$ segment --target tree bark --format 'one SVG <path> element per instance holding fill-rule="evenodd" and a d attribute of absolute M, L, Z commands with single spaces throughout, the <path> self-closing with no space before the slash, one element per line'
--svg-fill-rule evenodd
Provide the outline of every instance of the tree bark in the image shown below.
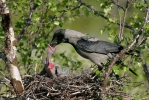
<path fill-rule="evenodd" d="M 5 33 L 5 38 L 4 53 L 5 57 L 6 55 L 6 59 L 5 61 L 9 71 L 10 72 L 11 82 L 15 92 L 16 93 L 18 94 L 23 92 L 24 88 L 23 84 L 22 83 L 21 77 L 19 71 L 17 67 L 18 66 L 16 54 L 17 49 L 16 47 L 17 43 L 16 39 L 14 35 L 14 31 L 12 25 L 10 13 L 5 0 L 1 0 L 0 3 L 0 13 L 2 17 L 2 26 Z"/>

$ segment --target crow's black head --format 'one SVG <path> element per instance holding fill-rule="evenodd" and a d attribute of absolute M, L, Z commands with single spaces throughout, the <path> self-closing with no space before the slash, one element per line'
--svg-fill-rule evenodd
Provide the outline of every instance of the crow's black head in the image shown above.
<path fill-rule="evenodd" d="M 65 38 L 65 29 L 61 29 L 57 30 L 54 34 L 51 42 L 50 45 L 53 47 L 61 43 L 67 42 L 69 40 Z"/>

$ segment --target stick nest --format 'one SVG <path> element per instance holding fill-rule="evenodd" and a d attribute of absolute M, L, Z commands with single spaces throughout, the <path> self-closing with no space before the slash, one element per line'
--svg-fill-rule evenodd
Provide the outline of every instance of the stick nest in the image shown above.
<path fill-rule="evenodd" d="M 110 84 L 112 84 L 104 89 L 102 86 L 102 81 L 98 78 L 96 79 L 91 76 L 92 75 L 82 74 L 78 74 L 80 75 L 75 75 L 60 77 L 54 79 L 43 76 L 37 75 L 28 76 L 24 77 L 25 90 L 24 93 L 21 94 L 17 96 L 17 98 L 22 99 L 28 99 L 32 100 L 33 99 L 38 100 L 36 99 L 45 100 L 105 100 L 112 97 L 123 97 L 127 98 L 128 96 L 117 88 L 115 88 L 119 86 L 122 84 L 115 82 L 117 81 L 111 81 Z"/>

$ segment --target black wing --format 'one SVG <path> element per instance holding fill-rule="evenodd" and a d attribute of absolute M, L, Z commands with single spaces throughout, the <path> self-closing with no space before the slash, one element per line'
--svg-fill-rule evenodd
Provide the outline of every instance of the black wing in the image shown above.
<path fill-rule="evenodd" d="M 86 39 L 81 38 L 81 39 L 77 41 L 77 46 L 81 49 L 87 52 L 94 53 L 108 54 L 109 53 L 116 53 L 123 49 L 123 47 L 119 45 L 117 45 L 113 43 L 108 42 L 99 40 L 95 41 L 90 41 Z"/>

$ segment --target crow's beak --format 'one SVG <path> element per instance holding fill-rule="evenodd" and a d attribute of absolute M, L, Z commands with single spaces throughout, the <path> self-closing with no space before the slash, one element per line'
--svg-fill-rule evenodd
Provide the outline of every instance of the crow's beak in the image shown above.
<path fill-rule="evenodd" d="M 58 44 L 57 39 L 58 38 L 55 38 L 51 41 L 50 46 L 53 47 L 54 47 Z"/>
<path fill-rule="evenodd" d="M 57 48 L 50 46 L 48 43 L 48 47 L 50 51 L 51 52 L 53 53 L 51 54 L 55 53 L 56 49 Z"/>

